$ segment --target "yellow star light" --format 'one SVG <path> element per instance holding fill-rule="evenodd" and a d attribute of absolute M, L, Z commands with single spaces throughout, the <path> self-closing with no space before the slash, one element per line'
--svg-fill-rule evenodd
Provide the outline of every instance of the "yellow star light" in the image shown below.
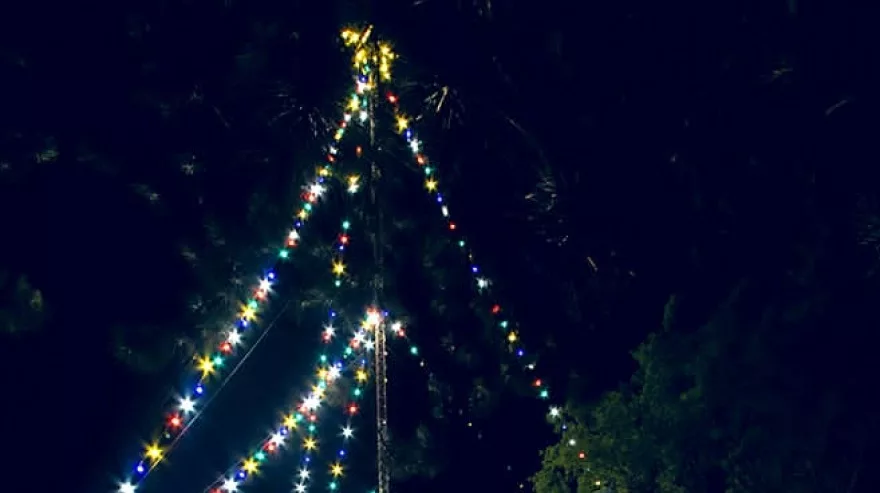
<path fill-rule="evenodd" d="M 398 132 L 403 132 L 408 128 L 409 124 L 408 120 L 404 117 L 402 116 L 398 116 L 397 119 L 396 123 L 397 123 Z"/>
<path fill-rule="evenodd" d="M 325 391 L 325 387 L 321 387 L 321 386 L 316 385 L 312 387 L 313 393 L 316 397 L 321 398 L 323 397 Z"/>
<path fill-rule="evenodd" d="M 242 307 L 241 318 L 248 321 L 252 321 L 256 316 L 256 312 L 255 309 L 249 306 Z"/>
<path fill-rule="evenodd" d="M 355 377 L 358 382 L 364 382 L 368 379 L 368 375 L 366 371 L 362 369 L 358 369 L 356 373 Z"/>
<path fill-rule="evenodd" d="M 317 442 L 314 438 L 310 437 L 308 437 L 304 440 L 303 444 L 303 448 L 308 451 L 311 451 L 317 448 Z"/>
<path fill-rule="evenodd" d="M 333 263 L 332 271 L 333 270 L 334 275 L 340 276 L 344 275 L 345 271 L 345 267 L 344 263 L 340 261 L 337 261 Z"/>
<path fill-rule="evenodd" d="M 432 179 L 428 179 L 425 183 L 425 186 L 428 191 L 436 191 L 438 184 L 436 180 Z"/>
<path fill-rule="evenodd" d="M 355 95 L 353 95 L 346 108 L 352 111 L 356 111 L 360 107 L 360 103 L 359 98 Z"/>
<path fill-rule="evenodd" d="M 304 209 L 303 209 L 298 212 L 297 217 L 302 220 L 308 219 L 307 218 L 308 216 L 308 212 Z"/>
<path fill-rule="evenodd" d="M 214 373 L 214 362 L 210 356 L 205 356 L 200 358 L 198 362 L 198 368 L 202 374 L 202 379 Z"/>
<path fill-rule="evenodd" d="M 337 462 L 337 463 L 333 464 L 330 470 L 331 474 L 335 477 L 339 477 L 343 475 L 343 468 L 341 464 Z"/>
<path fill-rule="evenodd" d="M 257 472 L 258 468 L 258 464 L 253 458 L 249 458 L 244 461 L 241 468 L 250 474 L 253 474 Z"/>
<path fill-rule="evenodd" d="M 322 368 L 318 370 L 318 374 L 317 375 L 320 380 L 326 380 L 328 374 L 328 370 L 326 368 Z"/>
<path fill-rule="evenodd" d="M 288 429 L 294 429 L 297 427 L 297 423 L 295 418 L 293 414 L 289 414 L 291 415 L 286 416 L 283 422 L 283 426 Z"/>
<path fill-rule="evenodd" d="M 517 332 L 510 332 L 508 335 L 508 341 L 512 343 L 517 341 L 518 337 L 516 333 Z"/>
<path fill-rule="evenodd" d="M 155 463 L 161 461 L 163 456 L 163 451 L 156 443 L 148 445 L 148 446 L 145 452 L 146 457 Z"/>

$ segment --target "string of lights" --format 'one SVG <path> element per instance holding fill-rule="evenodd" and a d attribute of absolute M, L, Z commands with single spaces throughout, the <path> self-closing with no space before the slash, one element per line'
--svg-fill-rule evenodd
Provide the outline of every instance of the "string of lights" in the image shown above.
<path fill-rule="evenodd" d="M 547 380 L 537 375 L 537 361 L 529 357 L 521 339 L 519 327 L 499 301 L 493 298 L 491 290 L 492 282 L 475 260 L 475 255 L 450 213 L 450 209 L 440 189 L 437 170 L 430 162 L 425 152 L 423 142 L 418 139 L 406 114 L 401 108 L 399 97 L 392 91 L 386 91 L 385 98 L 394 116 L 397 131 L 404 139 L 418 168 L 424 173 L 424 188 L 437 205 L 447 229 L 465 258 L 478 295 L 487 302 L 488 312 L 494 324 L 503 334 L 506 349 L 521 366 L 524 372 L 533 375 L 531 382 L 535 397 L 543 401 L 551 401 L 550 389 Z M 368 44 L 363 41 L 370 35 L 372 27 L 362 33 L 353 29 L 344 30 L 341 36 L 346 45 L 355 49 L 353 64 L 358 71 L 370 60 L 379 61 L 381 78 L 384 84 L 392 85 L 391 64 L 397 57 L 389 44 L 381 41 L 374 44 Z M 561 431 L 567 430 L 563 408 L 557 405 L 548 405 L 547 418 Z M 586 457 L 585 450 L 577 450 L 578 457 L 583 461 Z M 418 357 L 418 349 L 411 345 L 409 353 Z M 575 449 L 578 445 L 576 441 L 570 439 L 567 444 Z M 419 365 L 427 369 L 427 363 L 422 359 Z M 403 336 L 403 330 L 398 326 L 398 335 Z M 472 427 L 472 422 L 468 421 L 467 425 Z M 521 482 L 520 488 L 525 488 Z"/>
<path fill-rule="evenodd" d="M 360 411 L 359 403 L 365 394 L 365 387 L 369 380 L 369 356 L 373 346 L 369 334 L 379 316 L 376 310 L 368 310 L 362 321 L 342 349 L 330 355 L 325 351 L 318 358 L 314 385 L 290 411 L 282 413 L 283 417 L 270 434 L 249 454 L 227 470 L 225 474 L 204 489 L 204 493 L 225 493 L 238 492 L 247 481 L 257 475 L 262 465 L 272 458 L 278 456 L 287 442 L 297 435 L 303 452 L 297 473 L 295 490 L 304 493 L 314 474 L 312 467 L 319 447 L 318 432 L 319 413 L 328 406 L 334 396 L 344 401 L 343 409 L 349 420 Z M 337 332 L 338 313 L 331 310 L 328 323 L 324 327 L 321 338 L 327 344 L 333 340 Z M 330 467 L 330 474 L 334 478 L 327 487 L 334 491 L 338 486 L 336 479 L 343 475 L 341 460 L 347 455 L 344 446 L 336 455 L 340 458 Z M 347 424 L 341 431 L 346 440 L 352 438 L 353 430 Z M 352 374 L 350 393 L 343 383 L 347 374 Z"/>
<path fill-rule="evenodd" d="M 209 399 L 209 391 L 212 381 L 217 380 L 237 357 L 245 351 L 247 337 L 259 325 L 259 317 L 266 309 L 273 287 L 277 280 L 275 270 L 277 263 L 288 259 L 293 249 L 299 245 L 303 228 L 324 195 L 334 172 L 338 151 L 337 145 L 342 139 L 353 120 L 362 123 L 366 121 L 366 101 L 357 96 L 366 90 L 357 77 L 354 91 L 345 107 L 342 118 L 333 134 L 333 141 L 327 148 L 325 162 L 316 168 L 315 173 L 303 190 L 300 204 L 294 216 L 293 225 L 288 231 L 274 261 L 275 265 L 267 269 L 257 283 L 250 290 L 252 296 L 241 304 L 236 318 L 224 332 L 221 341 L 209 352 L 195 356 L 195 371 L 188 385 L 177 393 L 177 397 L 170 407 L 157 437 L 148 443 L 126 479 L 119 483 L 119 493 L 133 493 L 154 468 L 158 466 L 200 415 Z M 354 193 L 358 189 L 359 177 L 353 174 L 345 179 L 348 192 Z"/>
<path fill-rule="evenodd" d="M 277 451 L 284 438 L 296 429 L 290 426 L 300 421 L 307 422 L 306 433 L 302 441 L 303 452 L 294 480 L 294 492 L 305 493 L 316 476 L 312 468 L 319 443 L 316 424 L 318 408 L 327 401 L 327 397 L 334 394 L 331 384 L 343 381 L 343 376 L 352 371 L 354 384 L 344 408 L 347 423 L 341 428 L 342 444 L 328 468 L 329 478 L 326 487 L 332 491 L 338 489 L 344 472 L 344 461 L 347 457 L 346 445 L 353 437 L 352 419 L 360 412 L 359 402 L 364 396 L 364 386 L 369 382 L 369 354 L 374 348 L 372 335 L 381 324 L 382 317 L 376 309 L 370 309 L 352 334 L 345 348 L 335 362 L 328 366 L 326 356 L 322 355 L 319 361 L 316 384 L 298 407 L 287 415 L 277 431 L 267 438 L 248 456 L 227 470 L 226 474 L 205 489 L 205 493 L 237 492 L 246 480 L 256 474 L 261 464 Z M 333 244 L 331 266 L 334 287 L 339 288 L 347 284 L 350 279 L 346 263 L 345 255 L 350 244 L 352 222 L 348 219 L 343 219 Z M 360 122 L 366 122 L 360 111 L 368 105 L 368 85 L 358 83 L 348 102 L 344 123 L 348 123 L 353 112 L 358 112 Z M 331 321 L 322 329 L 321 340 L 328 345 L 337 337 L 339 328 L 333 322 L 337 317 L 337 312 L 330 310 Z M 355 195 L 360 190 L 360 178 L 358 174 L 349 174 L 344 181 L 348 195 Z M 354 150 L 356 158 L 361 158 L 364 150 L 358 145 Z M 339 149 L 334 148 L 333 163 L 340 157 Z"/>

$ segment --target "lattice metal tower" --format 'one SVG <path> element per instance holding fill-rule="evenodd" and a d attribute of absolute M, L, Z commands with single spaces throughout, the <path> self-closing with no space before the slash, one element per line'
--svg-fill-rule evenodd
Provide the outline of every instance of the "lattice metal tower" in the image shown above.
<path fill-rule="evenodd" d="M 374 328 L 375 350 L 374 359 L 376 386 L 377 469 L 377 493 L 390 493 L 388 414 L 387 401 L 387 340 L 386 333 L 387 327 L 383 317 Z M 381 176 L 381 170 L 376 161 L 380 150 L 376 144 L 376 95 L 380 93 L 377 87 L 379 79 L 374 72 L 369 74 L 369 84 L 374 88 L 369 103 L 370 147 L 371 157 L 370 184 L 370 200 L 373 211 L 374 229 L 373 239 L 375 270 L 373 282 L 374 296 L 373 304 L 376 309 L 380 309 L 383 291 L 384 262 L 383 223 L 382 209 L 379 199 L 378 187 Z M 364 42 L 373 44 L 373 49 L 368 51 L 374 55 L 379 52 L 376 41 L 368 39 L 373 27 L 369 27 L 363 36 Z"/>

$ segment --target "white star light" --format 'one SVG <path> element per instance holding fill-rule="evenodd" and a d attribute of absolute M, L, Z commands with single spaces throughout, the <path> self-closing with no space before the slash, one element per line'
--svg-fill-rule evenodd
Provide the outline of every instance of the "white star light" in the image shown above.
<path fill-rule="evenodd" d="M 341 369 L 337 366 L 331 366 L 328 372 L 327 380 L 331 380 L 331 381 L 337 378 L 341 375 Z"/>
<path fill-rule="evenodd" d="M 481 277 L 477 279 L 477 283 L 478 289 L 484 289 L 488 287 L 489 285 L 489 280 L 485 278 Z"/>
<path fill-rule="evenodd" d="M 362 343 L 364 342 L 366 338 L 366 333 L 362 330 L 357 332 L 354 336 L 354 340 L 358 343 Z"/>
<path fill-rule="evenodd" d="M 325 187 L 320 184 L 317 183 L 311 184 L 308 191 L 316 197 L 320 197 L 323 193 L 325 191 Z"/>
<path fill-rule="evenodd" d="M 221 488 L 230 493 L 237 491 L 238 485 L 238 484 L 234 479 L 230 478 L 225 480 Z"/>
<path fill-rule="evenodd" d="M 410 146 L 413 153 L 418 153 L 419 151 L 419 143 L 416 139 L 412 139 L 410 142 Z"/>
<path fill-rule="evenodd" d="M 299 483 L 295 485 L 295 492 L 298 493 L 305 493 L 306 489 L 306 487 L 304 483 Z"/>
<path fill-rule="evenodd" d="M 324 327 L 324 334 L 326 338 L 331 338 L 335 335 L 335 331 L 336 329 L 330 325 L 328 325 Z"/>
<path fill-rule="evenodd" d="M 179 402 L 179 410 L 185 414 L 189 414 L 195 411 L 195 402 L 188 397 L 183 397 Z"/>
<path fill-rule="evenodd" d="M 118 492 L 121 493 L 135 493 L 136 486 L 133 484 L 129 482 L 119 483 L 119 488 Z"/>
<path fill-rule="evenodd" d="M 240 344 L 241 342 L 241 334 L 237 331 L 235 329 L 231 329 L 227 336 L 227 340 L 230 344 L 234 346 Z"/>
<path fill-rule="evenodd" d="M 555 418 L 560 416 L 561 411 L 559 407 L 551 407 L 549 412 L 550 416 Z"/>
<path fill-rule="evenodd" d="M 310 475 L 310 471 L 307 468 L 303 467 L 298 473 L 302 481 L 304 481 L 308 479 Z"/>
<path fill-rule="evenodd" d="M 261 279 L 259 284 L 259 288 L 257 288 L 261 291 L 268 291 L 271 287 L 271 282 L 267 279 Z"/>
<path fill-rule="evenodd" d="M 368 340 L 365 342 L 365 346 L 366 350 L 371 351 L 374 349 L 375 345 L 375 344 L 372 340 Z"/>
<path fill-rule="evenodd" d="M 311 411 L 318 408 L 320 405 L 320 398 L 313 394 L 310 395 L 304 400 L 303 405 L 307 410 Z"/>
<path fill-rule="evenodd" d="M 270 441 L 273 445 L 279 446 L 283 445 L 285 440 L 284 436 L 280 433 L 276 432 L 271 436 Z"/>
<path fill-rule="evenodd" d="M 353 429 L 349 426 L 344 426 L 342 429 L 342 435 L 345 439 L 349 439 L 353 437 Z"/>

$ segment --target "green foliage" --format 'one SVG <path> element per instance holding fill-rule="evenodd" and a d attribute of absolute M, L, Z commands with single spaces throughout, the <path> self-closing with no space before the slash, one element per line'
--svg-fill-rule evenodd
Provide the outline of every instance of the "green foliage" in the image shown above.
<path fill-rule="evenodd" d="M 590 491 L 599 479 L 619 492 L 683 493 L 693 491 L 714 491 L 730 493 L 761 491 L 813 492 L 818 491 L 850 491 L 862 465 L 858 460 L 840 461 L 838 457 L 856 458 L 867 445 L 867 438 L 858 434 L 872 425 L 870 414 L 846 404 L 855 402 L 853 391 L 821 377 L 816 368 L 821 367 L 823 348 L 814 345 L 814 325 L 834 310 L 825 287 L 801 293 L 802 298 L 789 296 L 799 288 L 788 280 L 775 295 L 752 283 L 744 282 L 735 286 L 705 324 L 695 331 L 669 331 L 653 335 L 633 353 L 639 368 L 626 388 L 608 394 L 563 432 L 561 442 L 543 452 L 543 468 L 533 479 L 537 493 L 562 493 L 574 482 L 580 491 Z M 795 348 L 810 357 L 793 354 Z M 585 450 L 585 461 L 576 455 Z"/>
<path fill-rule="evenodd" d="M 0 332 L 14 333 L 30 331 L 39 329 L 45 322 L 47 316 L 42 292 L 34 287 L 24 275 L 14 276 L 0 269 Z"/>

